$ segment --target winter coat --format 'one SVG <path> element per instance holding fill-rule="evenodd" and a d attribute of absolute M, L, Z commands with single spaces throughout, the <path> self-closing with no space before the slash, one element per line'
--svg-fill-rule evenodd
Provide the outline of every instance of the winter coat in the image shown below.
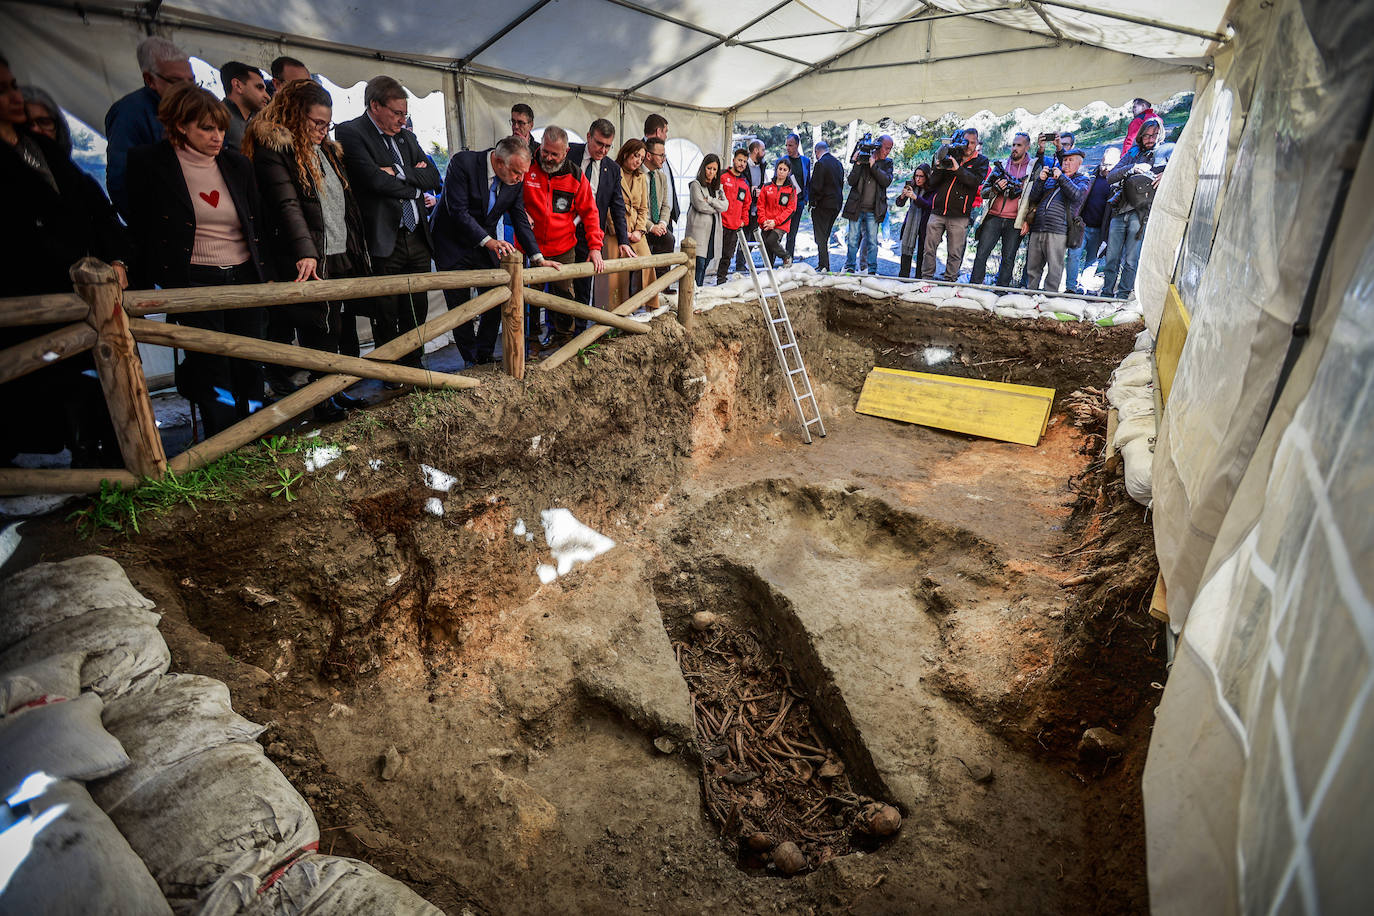
<path fill-rule="evenodd" d="M 842 186 L 844 175 L 842 165 L 833 155 L 827 152 L 814 165 L 808 185 L 808 194 L 809 202 L 813 210 L 832 210 L 838 212 L 842 204 Z"/>
<path fill-rule="evenodd" d="M 732 170 L 727 170 L 721 175 L 722 188 L 727 200 L 727 208 L 724 212 L 722 218 L 724 229 L 737 230 L 747 225 L 753 196 L 753 191 L 749 183 L 747 172 L 743 175 L 736 175 Z"/>
<path fill-rule="evenodd" d="M 1138 134 L 1146 122 L 1152 119 L 1159 119 L 1153 108 L 1149 108 L 1133 119 L 1130 123 L 1122 148 L 1123 157 L 1129 154 L 1133 147 Z"/>
<path fill-rule="evenodd" d="M 943 168 L 940 163 L 934 164 L 931 188 L 934 199 L 932 213 L 948 217 L 970 216 L 981 185 L 990 170 L 989 160 L 980 154 L 956 169 Z"/>
<path fill-rule="evenodd" d="M 1043 182 L 1036 181 L 1030 193 L 1030 203 L 1036 207 L 1031 231 L 1066 235 L 1068 227 L 1068 213 L 1078 211 L 1088 192 L 1089 180 L 1086 175 L 1076 174 L 1072 176 L 1063 175 L 1059 178 L 1051 177 Z"/>
<path fill-rule="evenodd" d="M 689 184 L 690 203 L 685 226 L 685 236 L 693 239 L 697 246 L 697 257 L 712 259 L 719 258 L 722 252 L 723 236 L 722 215 L 729 205 L 722 187 L 712 195 L 696 179 Z"/>
<path fill-rule="evenodd" d="M 1148 151 L 1137 145 L 1132 148 L 1130 155 L 1123 156 L 1116 168 L 1107 175 L 1108 182 L 1116 188 L 1130 176 L 1136 166 L 1144 165 L 1159 171 L 1167 163 L 1172 147 L 1163 150 L 1164 144 L 1157 141 L 1155 147 Z M 1128 200 L 1126 194 L 1121 193 L 1114 204 L 1114 215 L 1126 213 L 1135 209 Z"/>
<path fill-rule="evenodd" d="M 917 189 L 912 182 L 908 181 L 904 185 L 903 190 L 910 188 L 918 195 L 911 203 L 911 209 L 904 220 L 901 232 L 901 250 L 903 255 L 918 255 L 922 249 L 934 197 L 929 187 Z M 908 199 L 899 195 L 894 203 L 894 207 L 905 207 Z"/>
<path fill-rule="evenodd" d="M 577 241 L 577 227 L 573 220 L 580 215 L 588 246 L 592 250 L 601 250 L 604 239 L 595 201 L 589 183 L 582 174 L 566 162 L 552 177 L 537 162 L 531 166 L 523 183 L 523 192 L 525 208 L 534 230 L 539 251 L 547 257 L 558 257 L 573 249 Z"/>
<path fill-rule="evenodd" d="M 887 210 L 886 190 L 893 178 L 893 162 L 889 159 L 881 159 L 871 166 L 868 158 L 860 158 L 852 167 L 848 180 L 850 191 L 841 214 L 847 219 L 853 220 L 858 217 L 860 204 L 866 183 L 873 182 L 877 185 L 874 196 L 874 213 L 876 222 L 881 223 L 885 218 Z"/>
<path fill-rule="evenodd" d="M 791 219 L 798 206 L 798 188 L 790 181 L 781 186 L 774 182 L 769 182 L 759 190 L 758 211 L 758 218 L 760 226 L 771 219 L 775 224 L 774 228 L 783 232 L 787 231 Z"/>

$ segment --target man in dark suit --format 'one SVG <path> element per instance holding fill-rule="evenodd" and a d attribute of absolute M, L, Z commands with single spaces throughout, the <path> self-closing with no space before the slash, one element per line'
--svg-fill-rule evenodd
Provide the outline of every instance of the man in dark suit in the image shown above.
<path fill-rule="evenodd" d="M 501 255 L 519 250 L 500 236 L 498 223 L 504 216 L 513 228 L 515 238 L 532 263 L 559 268 L 555 262 L 547 262 L 540 253 L 525 209 L 521 185 L 531 165 L 528 143 L 519 137 L 506 137 L 493 148 L 480 151 L 463 151 L 452 157 L 443 185 L 443 193 L 434 210 L 432 227 L 436 264 L 440 270 L 489 268 L 498 266 Z M 455 329 L 454 341 L 467 365 L 492 361 L 500 324 L 500 311 L 499 307 Z M 469 289 L 444 291 L 450 309 L 463 305 L 475 292 Z"/>
<path fill-rule="evenodd" d="M 606 119 L 597 119 L 589 126 L 586 143 L 570 144 L 566 159 L 585 175 L 593 191 L 598 210 L 600 224 L 608 237 L 613 236 L 619 243 L 618 251 L 602 254 L 611 257 L 635 257 L 633 248 L 624 242 L 628 235 L 620 168 L 609 154 L 615 137 L 615 126 Z M 591 305 L 592 277 L 575 280 L 574 293 L 577 300 Z M 586 262 L 590 256 L 584 231 L 579 225 L 575 255 L 575 262 Z"/>
<path fill-rule="evenodd" d="M 815 145 L 816 162 L 812 170 L 808 188 L 813 220 L 813 231 L 818 248 L 818 270 L 830 271 L 829 246 L 834 224 L 838 216 L 843 199 L 844 173 L 843 166 L 829 151 L 828 144 L 822 141 Z"/>
<path fill-rule="evenodd" d="M 362 213 L 374 274 L 393 275 L 429 271 L 433 252 L 431 233 L 424 207 L 424 192 L 437 193 L 441 180 L 436 167 L 420 147 L 413 133 L 404 127 L 409 108 L 406 92 L 399 82 L 384 74 L 369 81 L 365 89 L 366 113 L 337 127 L 336 136 L 343 148 L 349 180 Z M 382 345 L 410 331 L 426 319 L 429 304 L 424 292 L 376 298 L 371 302 L 374 345 Z M 420 368 L 423 347 L 417 347 L 398 362 Z"/>

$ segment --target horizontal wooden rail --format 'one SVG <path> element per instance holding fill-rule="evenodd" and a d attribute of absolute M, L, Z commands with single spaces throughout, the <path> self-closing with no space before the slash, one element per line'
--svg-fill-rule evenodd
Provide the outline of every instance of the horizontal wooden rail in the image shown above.
<path fill-rule="evenodd" d="M 595 267 L 588 261 L 563 266 L 559 269 L 547 266 L 536 267 L 524 271 L 523 282 L 527 285 L 539 285 L 560 280 L 579 279 L 596 275 Z M 621 272 L 660 267 L 665 267 L 684 264 L 686 256 L 680 252 L 669 252 L 661 254 L 624 259 L 609 259 L 604 261 L 604 272 Z"/>
<path fill-rule="evenodd" d="M 500 268 L 478 270 L 446 271 L 286 283 L 282 282 L 169 290 L 142 290 L 124 292 L 124 304 L 129 314 L 135 316 L 161 313 L 172 314 L 223 309 L 247 308 L 328 301 L 342 301 L 438 290 L 502 285 L 509 282 L 509 274 Z"/>
<path fill-rule="evenodd" d="M 233 450 L 264 435 L 272 429 L 359 381 L 359 377 L 343 374 L 319 379 L 256 412 L 246 419 L 175 456 L 169 463 L 170 469 L 178 473 L 204 466 Z M 426 342 L 448 332 L 488 310 L 505 302 L 512 295 L 508 286 L 490 289 L 462 306 L 451 310 L 374 350 L 370 357 L 380 360 L 397 360 L 417 347 L 416 339 Z"/>
<path fill-rule="evenodd" d="M 346 373 L 366 378 L 425 387 L 459 389 L 479 386 L 479 381 L 461 376 L 398 365 L 369 358 L 360 358 L 204 329 L 131 317 L 129 327 L 136 341 L 222 356 L 272 363 L 330 373 Z"/>
<path fill-rule="evenodd" d="M 97 334 L 91 326 L 83 322 L 78 322 L 36 338 L 25 341 L 0 351 L 0 384 L 8 382 L 34 371 L 90 349 L 96 342 Z"/>
<path fill-rule="evenodd" d="M 648 302 L 673 283 L 684 277 L 689 267 L 682 265 L 671 270 L 622 303 L 613 312 L 617 315 L 629 315 Z M 541 362 L 538 367 L 540 371 L 550 371 L 561 365 L 583 348 L 594 342 L 610 330 L 606 325 L 595 325 L 579 334 L 571 341 Z"/>
<path fill-rule="evenodd" d="M 547 308 L 577 318 L 586 319 L 631 333 L 640 334 L 649 332 L 647 325 L 617 314 L 536 290 L 531 289 L 524 292 L 524 301 L 530 305 Z"/>
<path fill-rule="evenodd" d="M 80 297 L 72 292 L 0 299 L 0 327 L 70 322 L 84 320 L 89 312 L 89 305 Z"/>
<path fill-rule="evenodd" d="M 125 488 L 132 488 L 140 482 L 132 473 L 123 469 L 86 469 L 64 468 L 46 469 L 0 468 L 0 494 L 13 495 L 40 494 L 79 494 L 99 492 L 102 481 L 108 481 Z"/>

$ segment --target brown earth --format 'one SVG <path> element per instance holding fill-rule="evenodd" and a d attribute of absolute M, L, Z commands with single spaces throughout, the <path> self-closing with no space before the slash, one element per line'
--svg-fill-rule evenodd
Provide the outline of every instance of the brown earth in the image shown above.
<path fill-rule="evenodd" d="M 1007 445 L 856 415 L 851 408 L 872 365 L 923 369 L 926 346 L 955 351 L 936 371 L 1055 387 L 1101 386 L 1138 330 L 999 320 L 985 315 L 811 292 L 788 300 L 830 434 L 805 447 L 755 307 L 730 303 L 701 316 L 692 334 L 661 318 L 651 334 L 616 340 L 550 374 L 532 370 L 525 382 L 483 374 L 483 388 L 459 394 L 409 394 L 324 433 L 344 456 L 308 477 L 291 503 L 255 490 L 235 504 L 204 504 L 146 521 L 142 535 L 78 541 L 60 517 L 27 525 L 24 562 L 106 550 L 160 607 L 175 667 L 228 682 L 239 711 L 271 726 L 262 739 L 270 755 L 313 804 L 323 832 L 322 850 L 359 857 L 406 882 L 447 912 L 1143 912 L 1147 909 L 1139 777 L 1163 668 L 1145 608 L 1156 567 L 1145 514 L 1088 455 L 1099 441 L 1055 418 L 1038 448 Z M 857 790 L 896 803 L 905 819 L 895 839 L 782 880 L 772 868 L 740 870 L 737 845 L 706 813 L 692 699 L 670 643 L 700 609 L 751 633 L 796 673 L 811 718 L 837 749 Z M 534 570 L 550 559 L 539 530 L 540 510 L 558 506 L 619 543 L 611 552 L 545 586 Z M 1123 735 L 1122 751 L 1079 757 L 1079 736 L 1095 725 Z M 421 462 L 457 478 L 446 497 L 422 486 Z M 383 780 L 380 760 L 393 747 L 401 765 Z M 442 518 L 424 511 L 431 495 L 443 498 Z M 536 537 L 513 536 L 519 519 Z"/>

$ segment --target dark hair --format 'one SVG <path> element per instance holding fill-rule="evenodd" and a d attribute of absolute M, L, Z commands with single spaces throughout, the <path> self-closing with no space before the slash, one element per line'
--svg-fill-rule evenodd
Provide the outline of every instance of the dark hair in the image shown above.
<path fill-rule="evenodd" d="M 713 153 L 705 156 L 699 168 L 696 178 L 697 182 L 713 194 L 720 189 L 721 175 L 723 168 L 720 157 Z M 705 176 L 706 166 L 713 163 L 717 166 L 717 174 L 713 180 L 708 181 Z"/>
<path fill-rule="evenodd" d="M 652 134 L 657 132 L 659 128 L 666 128 L 668 124 L 667 118 L 659 114 L 655 113 L 646 117 L 644 124 L 644 132 L 645 136 Z"/>
<path fill-rule="evenodd" d="M 912 182 L 913 186 L 917 172 L 925 175 L 927 186 L 929 185 L 933 169 L 929 163 L 918 163 L 913 170 Z"/>
<path fill-rule="evenodd" d="M 748 151 L 744 148 L 736 148 L 733 152 L 731 156 L 732 162 L 733 159 L 742 155 L 748 158 Z"/>
<path fill-rule="evenodd" d="M 511 106 L 511 114 L 520 114 L 529 118 L 532 125 L 534 118 L 534 113 L 532 109 L 528 104 L 522 103 L 517 103 Z"/>
<path fill-rule="evenodd" d="M 406 93 L 400 82 L 389 76 L 380 75 L 369 80 L 365 87 L 364 98 L 365 105 L 369 107 L 374 102 L 384 106 L 391 100 L 406 98 Z"/>
<path fill-rule="evenodd" d="M 785 166 L 789 169 L 789 178 L 792 171 L 790 162 L 788 161 L 787 157 L 780 157 L 774 165 L 774 171 L 772 181 L 775 185 L 778 181 L 778 168 Z"/>
<path fill-rule="evenodd" d="M 1068 137 L 1072 140 L 1076 140 L 1075 134 L 1071 131 L 1065 130 L 1059 132 L 1058 136 L 1061 141 L 1064 137 Z"/>
<path fill-rule="evenodd" d="M 647 150 L 652 151 L 652 148 L 656 146 L 661 147 L 665 147 L 665 143 L 661 138 L 653 137 L 645 140 L 644 142 Z"/>
<path fill-rule="evenodd" d="M 222 130 L 227 130 L 229 123 L 229 114 L 222 101 L 207 90 L 190 83 L 178 85 L 161 98 L 157 115 L 174 147 L 180 148 L 186 146 L 185 135 L 179 128 L 189 123 L 202 124 L 207 121 Z"/>
<path fill-rule="evenodd" d="M 960 132 L 965 138 L 971 137 L 975 139 L 979 139 L 979 131 L 975 128 L 971 127 L 967 127 Z"/>
<path fill-rule="evenodd" d="M 1152 108 L 1152 104 L 1147 100 L 1143 98 L 1138 97 L 1132 100 L 1132 107 L 1143 106 L 1146 108 Z"/>
<path fill-rule="evenodd" d="M 224 93 L 226 99 L 232 91 L 232 83 L 235 79 L 246 83 L 248 75 L 259 72 L 257 68 L 239 61 L 228 61 L 219 70 Z"/>
<path fill-rule="evenodd" d="M 304 69 L 308 69 L 302 61 L 288 56 L 279 56 L 271 62 L 269 69 L 274 80 L 281 80 L 285 67 L 290 66 L 300 67 Z"/>
<path fill-rule="evenodd" d="M 31 86 L 20 86 L 26 107 L 31 104 L 36 104 L 47 110 L 55 121 L 56 137 L 55 141 L 67 157 L 71 156 L 72 149 L 72 140 L 70 128 L 60 108 L 51 95 L 44 90 Z M 32 123 L 28 129 L 33 130 Z"/>
<path fill-rule="evenodd" d="M 589 138 L 593 133 L 610 140 L 614 138 L 616 133 L 616 128 L 609 120 L 602 118 L 598 118 L 591 123 L 588 133 Z"/>
<path fill-rule="evenodd" d="M 637 138 L 632 138 L 624 142 L 617 155 L 616 160 L 617 164 L 623 169 L 625 168 L 625 163 L 627 159 L 646 147 L 644 142 Z"/>

